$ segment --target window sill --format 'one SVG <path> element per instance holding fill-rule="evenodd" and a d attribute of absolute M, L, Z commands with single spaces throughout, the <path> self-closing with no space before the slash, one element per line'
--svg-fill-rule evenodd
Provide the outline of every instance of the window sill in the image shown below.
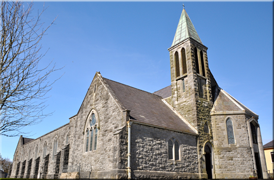
<path fill-rule="evenodd" d="M 201 75 L 197 73 L 196 72 L 197 76 L 198 76 L 206 80 L 207 78 L 206 77 Z"/>
<path fill-rule="evenodd" d="M 187 74 L 184 74 L 184 75 L 176 77 L 176 81 L 183 79 L 187 77 Z"/>

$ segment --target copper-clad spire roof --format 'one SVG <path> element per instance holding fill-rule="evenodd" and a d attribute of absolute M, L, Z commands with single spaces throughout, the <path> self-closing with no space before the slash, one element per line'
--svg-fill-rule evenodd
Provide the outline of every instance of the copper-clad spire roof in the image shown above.
<path fill-rule="evenodd" d="M 198 35 L 198 34 L 195 29 L 194 26 L 191 21 L 188 15 L 185 10 L 184 8 L 181 14 L 180 18 L 176 31 L 173 42 L 172 41 L 172 46 L 190 37 L 202 44 L 202 43 Z"/>

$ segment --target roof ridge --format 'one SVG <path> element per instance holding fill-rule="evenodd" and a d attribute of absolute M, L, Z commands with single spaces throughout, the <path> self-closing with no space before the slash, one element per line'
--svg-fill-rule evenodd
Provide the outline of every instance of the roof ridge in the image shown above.
<path fill-rule="evenodd" d="M 112 80 L 104 77 L 101 78 L 106 79 L 119 84 L 132 88 L 138 90 L 149 94 L 157 97 L 161 97 L 153 93 L 148 92 L 144 90 L 139 89 L 125 84 Z"/>
<path fill-rule="evenodd" d="M 63 127 L 67 125 L 69 125 L 69 123 L 66 123 L 66 124 L 59 127 L 49 132 L 38 137 L 32 140 L 37 140 L 42 137 L 47 135 L 57 130 L 62 128 Z M 24 144 L 24 145 L 29 143 L 34 141 L 30 141 Z M 22 138 L 24 138 L 23 136 Z"/>

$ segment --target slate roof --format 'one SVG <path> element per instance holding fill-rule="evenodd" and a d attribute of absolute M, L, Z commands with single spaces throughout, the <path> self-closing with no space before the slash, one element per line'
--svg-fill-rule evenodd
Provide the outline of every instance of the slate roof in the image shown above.
<path fill-rule="evenodd" d="M 170 129 L 190 134 L 197 135 L 194 130 L 193 130 L 181 119 L 163 102 L 161 97 L 154 94 L 125 85 L 105 78 L 103 78 L 109 86 L 118 100 L 126 109 L 130 110 L 130 118 L 134 121 L 158 127 Z"/>
<path fill-rule="evenodd" d="M 172 41 L 172 46 L 175 45 L 180 42 L 187 38 L 191 37 L 197 41 L 202 44 L 201 40 L 198 35 L 198 34 L 195 29 L 194 26 L 191 21 L 188 15 L 185 10 L 184 8 L 181 14 L 180 18 L 176 31 L 173 42 Z"/>
<path fill-rule="evenodd" d="M 238 105 L 244 109 L 246 113 L 254 116 L 258 116 L 258 115 L 249 109 L 244 105 L 237 100 L 232 96 L 226 92 L 226 94 L 232 98 Z"/>
<path fill-rule="evenodd" d="M 164 99 L 171 96 L 172 92 L 171 89 L 171 85 L 168 86 L 164 88 L 154 92 L 153 94 L 155 94 L 162 97 Z"/>
<path fill-rule="evenodd" d="M 273 148 L 274 150 L 274 140 L 271 141 L 263 146 L 264 149 Z"/>

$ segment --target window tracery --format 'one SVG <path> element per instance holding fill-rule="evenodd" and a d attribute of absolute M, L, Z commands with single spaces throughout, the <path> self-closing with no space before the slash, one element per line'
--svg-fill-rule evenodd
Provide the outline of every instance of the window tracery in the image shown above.
<path fill-rule="evenodd" d="M 88 121 L 86 125 L 86 129 L 87 129 L 85 133 L 85 139 L 86 137 L 85 144 L 85 152 L 92 151 L 92 150 L 96 150 L 97 148 L 98 129 L 98 125 L 99 123 L 96 117 L 97 117 L 94 111 L 92 111 Z"/>

